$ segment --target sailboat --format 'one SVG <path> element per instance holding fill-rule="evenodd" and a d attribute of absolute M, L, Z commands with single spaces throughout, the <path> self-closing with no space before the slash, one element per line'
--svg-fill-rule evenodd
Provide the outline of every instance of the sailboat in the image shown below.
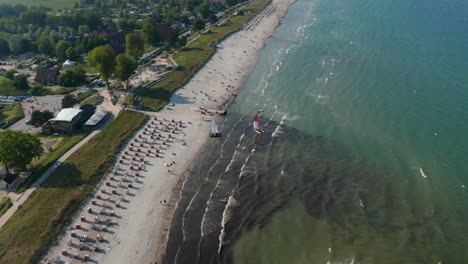
<path fill-rule="evenodd" d="M 215 120 L 212 120 L 211 128 L 211 132 L 210 136 L 213 137 L 217 137 L 221 136 L 221 135 L 217 127 Z"/>
<path fill-rule="evenodd" d="M 263 133 L 265 131 L 262 128 L 261 123 L 260 125 L 258 114 L 256 114 L 253 121 L 253 127 L 255 132 L 259 134 Z"/>

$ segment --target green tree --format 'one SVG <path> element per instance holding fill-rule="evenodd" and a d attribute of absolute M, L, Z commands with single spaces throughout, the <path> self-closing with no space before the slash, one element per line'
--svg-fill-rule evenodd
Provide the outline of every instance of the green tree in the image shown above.
<path fill-rule="evenodd" d="M 86 83 L 86 72 L 84 68 L 82 67 L 77 66 L 66 70 L 63 74 L 59 75 L 58 80 L 59 85 L 66 87 L 73 87 L 81 85 L 85 83 Z"/>
<path fill-rule="evenodd" d="M 62 100 L 62 108 L 70 108 L 74 106 L 75 104 L 79 103 L 79 102 L 75 96 L 70 94 L 66 94 Z"/>
<path fill-rule="evenodd" d="M 44 95 L 46 91 L 42 85 L 38 83 L 34 83 L 29 92 L 32 94 L 30 95 L 39 96 Z"/>
<path fill-rule="evenodd" d="M 200 1 L 198 0 L 187 0 L 185 3 L 185 9 L 186 7 L 189 11 L 193 11 L 195 7 L 199 5 L 200 3 Z"/>
<path fill-rule="evenodd" d="M 183 36 L 179 38 L 178 43 L 179 45 L 183 47 L 184 46 L 187 44 L 187 37 L 185 36 Z"/>
<path fill-rule="evenodd" d="M 23 74 L 19 74 L 15 76 L 13 80 L 13 85 L 16 89 L 21 90 L 27 90 L 30 88 L 27 80 L 27 76 Z"/>
<path fill-rule="evenodd" d="M 0 38 L 0 54 L 6 54 L 10 52 L 9 45 L 7 40 L 3 38 Z"/>
<path fill-rule="evenodd" d="M 58 57 L 62 59 L 66 59 L 67 58 L 67 54 L 66 53 L 68 49 L 72 46 L 70 42 L 62 40 L 60 40 L 57 44 L 55 48 L 55 53 Z"/>
<path fill-rule="evenodd" d="M 9 39 L 9 47 L 10 51 L 14 54 L 19 54 L 29 49 L 29 42 L 25 39 L 20 37 L 14 36 Z"/>
<path fill-rule="evenodd" d="M 208 4 L 205 2 L 201 4 L 200 4 L 197 8 L 200 13 L 204 19 L 206 19 L 210 16 L 211 12 L 211 11 Z"/>
<path fill-rule="evenodd" d="M 126 43 L 126 53 L 136 59 L 140 57 L 143 53 L 144 49 L 144 40 L 138 35 L 134 33 L 130 33 L 125 36 Z"/>
<path fill-rule="evenodd" d="M 197 30 L 201 30 L 205 28 L 205 23 L 202 19 L 198 19 L 194 21 L 194 29 Z"/>
<path fill-rule="evenodd" d="M 173 47 L 177 45 L 179 41 L 178 34 L 179 36 L 178 31 L 171 31 L 169 37 L 168 41 L 168 45 L 171 47 Z"/>
<path fill-rule="evenodd" d="M 137 68 L 137 63 L 134 58 L 125 54 L 120 54 L 119 56 L 118 54 L 116 61 L 117 61 L 116 70 L 116 74 L 121 80 L 126 81 Z"/>
<path fill-rule="evenodd" d="M 33 9 L 29 9 L 21 14 L 20 17 L 21 22 L 23 22 L 23 24 L 27 24 L 40 25 L 40 26 L 45 24 L 45 19 L 46 21 L 47 16 L 46 12 L 39 10 Z"/>
<path fill-rule="evenodd" d="M 41 126 L 42 125 L 54 117 L 54 114 L 51 112 L 47 110 L 46 110 L 42 112 L 38 110 L 36 110 L 32 113 L 31 120 L 31 124 L 37 127 Z"/>
<path fill-rule="evenodd" d="M 0 89 L 11 89 L 13 86 L 13 80 L 11 80 L 8 78 L 4 77 L 0 77 Z"/>
<path fill-rule="evenodd" d="M 42 156 L 43 150 L 40 140 L 36 137 L 28 133 L 24 133 L 19 131 L 6 130 L 0 132 L 0 163 L 4 164 L 6 168 L 8 174 L 10 175 L 9 168 L 17 168 L 22 170 L 26 169 L 26 166 L 31 163 L 33 159 Z"/>
<path fill-rule="evenodd" d="M 75 48 L 71 47 L 69 47 L 66 51 L 66 56 L 68 59 L 73 60 L 79 57 L 79 55 Z"/>
<path fill-rule="evenodd" d="M 80 33 L 85 33 L 89 31 L 89 27 L 86 25 L 79 25 L 78 29 Z"/>
<path fill-rule="evenodd" d="M 89 66 L 93 67 L 102 74 L 102 79 L 108 83 L 109 78 L 115 69 L 115 52 L 109 44 L 104 46 L 100 46 L 95 48 L 88 53 L 87 61 Z"/>
<path fill-rule="evenodd" d="M 2 74 L 2 75 L 7 78 L 11 80 L 14 80 L 15 76 L 15 74 L 16 74 L 19 72 L 13 69 L 11 69 L 6 71 Z"/>
<path fill-rule="evenodd" d="M 226 0 L 226 5 L 230 7 L 231 7 L 237 4 L 238 2 L 238 0 Z"/>
<path fill-rule="evenodd" d="M 55 48 L 53 43 L 48 36 L 42 36 L 39 38 L 38 45 L 38 50 L 42 53 L 47 55 L 52 56 Z"/>
<path fill-rule="evenodd" d="M 144 24 L 141 31 L 142 31 L 142 36 L 146 43 L 150 45 L 154 45 L 158 44 L 161 40 L 160 39 L 160 35 L 155 26 L 151 23 L 148 22 Z"/>

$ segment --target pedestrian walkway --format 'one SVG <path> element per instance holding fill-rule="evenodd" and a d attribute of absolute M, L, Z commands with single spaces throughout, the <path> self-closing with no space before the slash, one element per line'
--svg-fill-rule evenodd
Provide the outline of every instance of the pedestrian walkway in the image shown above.
<path fill-rule="evenodd" d="M 0 228 L 3 227 L 10 218 L 18 209 L 29 197 L 62 163 L 82 146 L 99 133 L 105 128 L 112 122 L 113 118 L 109 118 L 99 129 L 94 131 L 77 144 L 58 159 L 47 171 L 43 173 L 41 177 L 35 182 L 25 191 L 16 198 L 18 199 L 12 199 L 13 204 L 0 218 Z M 120 106 L 114 106 L 112 109 L 113 115 L 117 116 L 120 110 Z M 103 101 L 106 102 L 107 100 Z"/>

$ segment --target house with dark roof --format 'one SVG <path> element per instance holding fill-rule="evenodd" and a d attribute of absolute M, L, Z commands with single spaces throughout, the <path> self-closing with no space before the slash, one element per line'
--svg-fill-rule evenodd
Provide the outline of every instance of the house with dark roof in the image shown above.
<path fill-rule="evenodd" d="M 45 85 L 53 85 L 57 83 L 58 75 L 59 77 L 60 73 L 57 67 L 52 68 L 48 68 L 42 67 L 37 70 L 35 78 L 35 81 L 41 83 Z"/>

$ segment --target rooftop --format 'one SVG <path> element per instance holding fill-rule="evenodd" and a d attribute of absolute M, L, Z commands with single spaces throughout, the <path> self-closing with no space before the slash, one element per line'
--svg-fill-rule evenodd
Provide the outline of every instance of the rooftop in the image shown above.
<path fill-rule="evenodd" d="M 75 116 L 82 112 L 82 110 L 74 108 L 64 108 L 66 109 L 62 109 L 56 117 L 52 119 L 49 120 L 51 121 L 62 121 L 71 122 Z"/>
<path fill-rule="evenodd" d="M 87 121 L 86 120 L 85 126 L 94 126 L 98 124 L 108 113 L 108 112 L 106 109 L 102 108 L 97 110 L 96 111 Z"/>

